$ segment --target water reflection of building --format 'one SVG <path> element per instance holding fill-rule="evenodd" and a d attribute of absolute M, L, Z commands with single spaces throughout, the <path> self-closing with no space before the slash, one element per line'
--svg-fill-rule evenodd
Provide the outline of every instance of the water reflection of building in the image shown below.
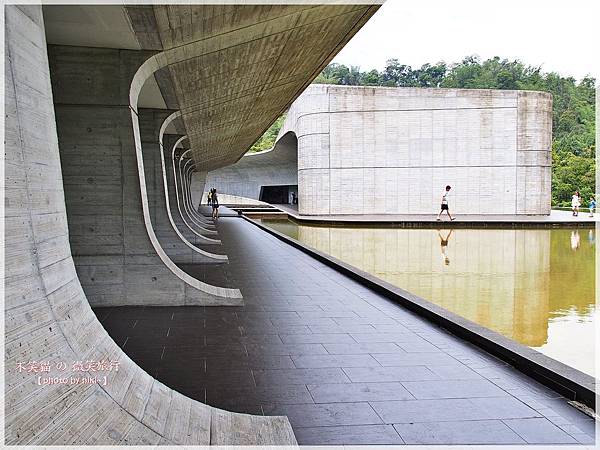
<path fill-rule="evenodd" d="M 536 347 L 546 343 L 549 314 L 550 260 L 550 230 L 455 230 L 447 240 L 446 249 L 442 248 L 437 230 L 377 229 L 353 228 L 327 228 L 299 226 L 299 240 L 309 245 L 418 295 L 460 315 L 497 331 L 526 345 Z M 447 231 L 441 230 L 445 240 Z"/>

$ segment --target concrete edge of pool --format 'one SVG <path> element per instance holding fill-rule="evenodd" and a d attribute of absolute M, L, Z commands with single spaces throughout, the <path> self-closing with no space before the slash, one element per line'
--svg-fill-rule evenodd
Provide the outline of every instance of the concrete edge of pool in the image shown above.
<path fill-rule="evenodd" d="M 403 290 L 357 268 L 321 252 L 266 226 L 243 214 L 244 219 L 280 240 L 294 247 L 365 286 L 385 296 L 391 300 L 444 328 L 453 334 L 475 345 L 515 367 L 520 371 L 571 400 L 576 401 L 596 410 L 595 378 L 593 377 L 480 325 L 451 312 L 407 291 Z"/>
<path fill-rule="evenodd" d="M 584 213 L 578 221 L 563 217 L 515 216 L 515 215 L 495 216 L 471 215 L 457 217 L 456 221 L 441 220 L 436 222 L 435 214 L 426 217 L 411 215 L 385 217 L 380 215 L 366 216 L 339 215 L 325 216 L 314 216 L 302 215 L 292 208 L 277 204 L 262 208 L 232 207 L 233 209 L 240 210 L 251 215 L 256 213 L 257 217 L 268 215 L 268 211 L 274 214 L 271 218 L 286 218 L 296 223 L 317 226 L 342 227 L 365 227 L 404 228 L 408 229 L 415 228 L 449 228 L 468 229 L 472 228 L 497 229 L 516 229 L 539 228 L 553 229 L 560 228 L 593 228 L 598 218 L 587 218 Z"/>

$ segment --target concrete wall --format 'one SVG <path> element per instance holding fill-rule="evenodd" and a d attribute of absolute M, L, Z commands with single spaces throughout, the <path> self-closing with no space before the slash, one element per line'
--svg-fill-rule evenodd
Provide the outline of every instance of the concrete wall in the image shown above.
<path fill-rule="evenodd" d="M 544 93 L 514 91 L 314 86 L 294 103 L 290 120 L 296 119 L 295 125 L 289 125 L 298 135 L 300 214 L 428 214 L 438 211 L 442 192 L 446 183 L 453 186 L 450 202 L 451 210 L 458 214 L 550 214 L 551 138 L 551 96 Z M 317 195 L 320 201 L 308 201 Z"/>
<path fill-rule="evenodd" d="M 358 214 L 429 214 L 438 213 L 442 192 L 447 184 L 451 185 L 450 209 L 457 214 L 549 214 L 551 197 L 551 122 L 552 102 L 550 94 L 525 91 L 396 88 L 311 85 L 291 106 L 279 137 L 291 132 L 298 137 L 298 159 L 299 213 L 309 215 Z M 246 156 L 232 168 L 211 172 L 209 179 L 215 184 L 232 189 L 234 195 L 247 190 L 250 196 L 261 183 L 282 184 L 270 173 L 261 181 L 262 172 L 246 171 L 249 159 L 257 156 Z M 239 186 L 245 175 L 252 179 L 245 189 Z"/>
<path fill-rule="evenodd" d="M 163 385 L 143 371 L 125 355 L 103 329 L 90 307 L 78 278 L 71 254 L 51 86 L 41 5 L 14 6 L 5 7 L 6 44 L 5 77 L 5 273 L 4 286 L 5 328 L 4 445 L 210 445 L 282 445 L 296 443 L 287 418 L 234 414 L 196 402 Z M 107 384 L 42 384 L 37 377 L 94 377 L 92 372 L 71 372 L 73 361 L 118 361 L 119 370 L 107 372 Z M 27 365 L 30 361 L 49 362 L 49 372 L 36 373 L 19 370 L 19 363 Z M 60 362 L 66 363 L 68 370 L 63 372 L 55 366 Z"/>
<path fill-rule="evenodd" d="M 242 197 L 236 201 L 249 203 L 246 199 L 259 200 L 262 186 L 271 186 L 286 185 L 293 186 L 298 185 L 297 154 L 297 140 L 293 132 L 279 137 L 275 149 L 247 155 L 241 158 L 238 163 L 209 173 L 204 186 L 200 183 L 199 176 L 195 176 L 193 190 L 197 195 L 205 185 L 207 190 L 215 187 L 218 192 L 229 196 Z M 225 204 L 225 195 L 221 201 Z M 206 203 L 206 195 L 203 202 Z"/>
<path fill-rule="evenodd" d="M 131 78 L 140 65 L 152 52 L 60 46 L 48 46 L 61 161 L 63 168 L 65 192 L 72 250 L 80 280 L 91 304 L 95 306 L 211 304 L 241 304 L 241 299 L 216 298 L 189 285 L 174 275 L 158 256 L 149 239 L 142 215 L 140 191 L 128 96 Z M 145 162 L 145 173 L 153 222 L 157 224 L 165 247 L 180 262 L 198 261 L 181 241 L 173 240 L 171 234 L 165 236 L 164 196 L 161 173 L 157 173 L 159 162 L 158 132 L 163 121 L 172 112 L 167 110 L 147 110 L 139 113 Z"/>

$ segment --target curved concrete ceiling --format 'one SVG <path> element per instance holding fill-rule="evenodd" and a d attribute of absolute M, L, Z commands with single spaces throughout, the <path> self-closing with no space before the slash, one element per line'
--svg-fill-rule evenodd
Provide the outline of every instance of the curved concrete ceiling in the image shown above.
<path fill-rule="evenodd" d="M 308 5 L 208 5 L 80 6 L 48 5 L 43 8 L 48 21 L 47 42 L 71 45 L 105 46 L 162 51 L 167 57 L 167 64 L 153 74 L 140 94 L 139 107 L 164 107 L 181 110 L 184 128 L 177 131 L 188 136 L 198 171 L 207 171 L 235 163 L 318 74 L 322 69 L 376 11 L 380 5 Z M 107 37 L 105 23 L 115 23 L 113 37 Z"/>

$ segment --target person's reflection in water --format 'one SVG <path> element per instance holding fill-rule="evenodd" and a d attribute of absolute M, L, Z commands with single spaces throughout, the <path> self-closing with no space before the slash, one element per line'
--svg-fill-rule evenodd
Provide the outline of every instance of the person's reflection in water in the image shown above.
<path fill-rule="evenodd" d="M 448 256 L 446 252 L 447 250 L 448 243 L 451 235 L 454 229 L 450 229 L 445 238 L 443 237 L 440 229 L 438 229 L 437 232 L 440 239 L 441 253 L 442 259 L 445 265 L 449 265 L 450 261 Z"/>
<path fill-rule="evenodd" d="M 590 229 L 588 235 L 588 242 L 591 247 L 592 247 L 595 245 L 595 241 L 594 230 Z"/>
<path fill-rule="evenodd" d="M 578 230 L 574 230 L 571 234 L 571 247 L 573 251 L 575 251 L 579 248 L 580 242 L 580 238 Z"/>

